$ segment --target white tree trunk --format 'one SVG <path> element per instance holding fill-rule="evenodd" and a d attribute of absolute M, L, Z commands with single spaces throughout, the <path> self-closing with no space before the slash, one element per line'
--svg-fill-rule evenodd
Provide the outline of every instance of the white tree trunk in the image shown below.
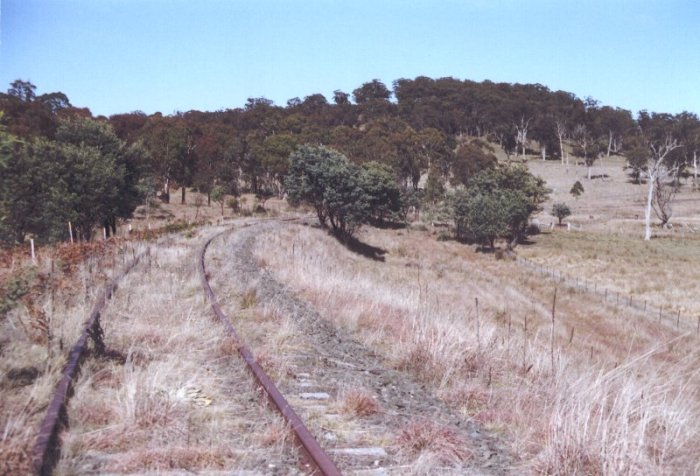
<path fill-rule="evenodd" d="M 694 172 L 693 185 L 695 189 L 697 186 L 698 167 L 697 152 L 698 151 L 694 151 L 693 156 L 693 162 Z"/>
<path fill-rule="evenodd" d="M 566 133 L 565 123 L 561 120 L 556 120 L 556 132 L 559 140 L 560 146 L 560 156 L 561 164 L 564 165 L 564 156 L 563 139 Z"/>
<path fill-rule="evenodd" d="M 649 184 L 647 201 L 645 213 L 645 233 L 644 240 L 651 240 L 651 221 L 652 203 L 654 191 L 655 183 L 655 175 L 652 170 L 648 170 L 648 184 Z"/>
<path fill-rule="evenodd" d="M 607 157 L 610 157 L 612 147 L 613 143 L 613 135 L 612 131 L 609 131 L 609 139 L 607 151 Z"/>
<path fill-rule="evenodd" d="M 587 175 L 588 180 L 591 180 L 592 174 L 592 167 L 590 164 L 588 167 L 588 177 Z"/>
<path fill-rule="evenodd" d="M 521 146 L 522 158 L 524 162 L 525 160 L 527 137 L 528 130 L 530 119 L 526 120 L 524 116 L 520 120 L 520 124 L 515 124 L 516 130 L 516 142 L 520 143 Z"/>
<path fill-rule="evenodd" d="M 546 161 L 546 146 L 542 146 L 541 149 L 542 160 L 545 161 Z"/>

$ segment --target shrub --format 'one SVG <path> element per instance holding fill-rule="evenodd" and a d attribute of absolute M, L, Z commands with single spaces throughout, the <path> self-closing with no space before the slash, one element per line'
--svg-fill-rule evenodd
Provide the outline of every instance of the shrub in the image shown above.
<path fill-rule="evenodd" d="M 320 146 L 303 146 L 290 156 L 290 167 L 285 182 L 289 202 L 293 207 L 305 202 L 314 207 L 320 223 L 323 227 L 329 223 L 336 234 L 349 237 L 363 224 L 367 222 L 370 216 L 370 203 L 362 187 L 359 168 L 350 163 L 346 157 L 335 150 Z"/>
<path fill-rule="evenodd" d="M 574 196 L 577 200 L 580 195 L 584 193 L 584 188 L 580 181 L 576 181 L 570 190 L 570 194 Z"/>
<path fill-rule="evenodd" d="M 471 179 L 469 188 L 458 191 L 453 197 L 452 210 L 458 238 L 470 240 L 489 245 L 493 250 L 495 238 L 506 238 L 510 240 L 509 247 L 515 246 L 527 233 L 529 217 L 534 212 L 540 209 L 540 204 L 547 199 L 549 192 L 542 179 L 534 176 L 522 167 L 503 166 L 482 171 Z"/>
<path fill-rule="evenodd" d="M 381 409 L 374 395 L 370 392 L 364 389 L 355 389 L 347 392 L 344 396 L 342 411 L 348 414 L 361 417 L 368 416 L 378 413 Z"/>
<path fill-rule="evenodd" d="M 564 203 L 554 203 L 552 209 L 551 214 L 556 217 L 557 217 L 559 221 L 559 225 L 561 225 L 563 219 L 571 215 L 571 211 L 569 207 Z"/>
<path fill-rule="evenodd" d="M 36 279 L 36 273 L 32 270 L 26 270 L 12 276 L 4 286 L 0 287 L 0 318 L 4 317 L 9 311 L 16 307 L 23 297 L 30 292 L 33 283 Z"/>

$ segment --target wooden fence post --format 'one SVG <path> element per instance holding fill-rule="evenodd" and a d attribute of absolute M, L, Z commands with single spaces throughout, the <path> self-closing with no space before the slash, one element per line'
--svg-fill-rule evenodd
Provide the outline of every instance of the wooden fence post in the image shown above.
<path fill-rule="evenodd" d="M 557 292 L 557 288 L 555 287 L 554 291 L 552 309 L 552 318 L 550 340 L 551 366 L 552 366 L 552 376 L 554 379 L 555 372 L 555 368 L 554 345 L 554 337 L 555 315 L 556 300 Z"/>
<path fill-rule="evenodd" d="M 478 353 L 480 356 L 480 328 L 479 315 L 478 298 L 475 298 L 476 321 L 476 327 L 477 343 L 477 347 Z"/>

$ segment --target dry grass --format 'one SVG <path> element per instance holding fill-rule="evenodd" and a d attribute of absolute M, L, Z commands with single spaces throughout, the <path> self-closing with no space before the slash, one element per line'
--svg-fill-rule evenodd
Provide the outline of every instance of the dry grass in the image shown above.
<path fill-rule="evenodd" d="M 661 306 L 669 312 L 679 312 L 687 319 L 693 319 L 700 314 L 700 302 L 696 297 L 698 270 L 697 265 L 700 261 L 700 236 L 665 236 L 645 242 L 639 237 L 622 234 L 604 234 L 592 232 L 575 232 L 557 231 L 534 237 L 535 245 L 520 248 L 519 254 L 544 266 L 557 269 L 570 277 L 588 281 L 612 292 L 620 292 L 627 296 L 631 295 L 636 302 L 647 301 L 649 308 L 657 309 Z"/>
<path fill-rule="evenodd" d="M 259 203 L 254 194 L 244 194 L 239 197 L 240 208 L 236 213 L 229 206 L 224 206 L 223 217 L 220 203 L 212 201 L 208 206 L 206 194 L 202 194 L 190 189 L 186 190 L 186 204 L 181 204 L 181 188 L 171 190 L 170 203 L 164 203 L 157 199 L 148 210 L 144 204 L 137 208 L 130 223 L 134 232 L 139 232 L 162 227 L 176 222 L 207 224 L 219 223 L 222 219 L 227 220 L 234 219 L 241 216 L 248 216 L 257 213 L 256 209 Z M 265 202 L 265 210 L 268 215 L 277 215 L 288 208 L 285 201 L 275 198 L 271 198 Z M 122 232 L 125 233 L 128 225 L 124 224 Z M 226 201 L 234 197 L 226 196 L 224 200 Z"/>
<path fill-rule="evenodd" d="M 301 293 L 335 323 L 354 332 L 361 341 L 382 353 L 388 362 L 428 382 L 445 401 L 508 439 L 526 471 L 553 472 L 562 467 L 567 474 L 668 474 L 693 471 L 700 438 L 692 422 L 700 416 L 700 405 L 695 389 L 700 382 L 694 367 L 698 357 L 697 340 L 636 314 L 623 312 L 578 292 L 560 290 L 554 326 L 551 317 L 553 283 L 541 277 L 531 277 L 515 263 L 480 254 L 454 242 L 437 242 L 424 232 L 365 229 L 359 238 L 388 251 L 386 263 L 374 262 L 350 253 L 320 230 L 296 226 L 258 241 L 258 250 L 281 280 Z"/>
<path fill-rule="evenodd" d="M 121 266 L 126 257 L 138 252 L 142 247 L 136 244 L 119 242 L 107 247 L 104 242 L 41 249 L 37 265 L 27 265 L 32 274 L 38 277 L 37 283 L 0 322 L 0 402 L 0 472 L 4 474 L 21 474 L 30 472 L 29 452 L 33 444 L 46 407 L 61 373 L 68 352 L 77 339 L 92 306 L 95 296 L 113 273 L 113 267 Z M 17 273 L 18 269 L 7 269 L 3 271 Z"/>
<path fill-rule="evenodd" d="M 357 417 L 366 417 L 381 412 L 381 407 L 377 400 L 377 397 L 369 390 L 361 388 L 356 388 L 345 391 L 341 398 L 342 403 L 341 407 L 341 411 L 345 414 Z"/>
<path fill-rule="evenodd" d="M 154 252 L 152 266 L 143 273 L 130 279 L 128 286 L 131 295 L 140 299 L 129 299 L 122 294 L 115 298 L 104 318 L 108 347 L 121 350 L 127 357 L 125 365 L 107 364 L 81 376 L 69 413 L 82 416 L 79 424 L 72 425 L 66 437 L 65 450 L 58 473 L 78 472 L 87 464 L 93 464 L 109 472 L 137 472 L 175 469 L 192 471 L 238 470 L 256 468 L 269 461 L 277 464 L 292 457 L 286 438 L 270 436 L 280 419 L 261 406 L 251 405 L 260 398 L 235 351 L 235 346 L 212 319 L 209 307 L 204 299 L 194 265 L 195 248 L 201 241 L 201 236 L 189 244 L 175 244 L 159 247 Z M 105 385 L 100 375 L 106 374 L 119 385 Z"/>
<path fill-rule="evenodd" d="M 84 365 L 68 410 L 70 427 L 63 437 L 63 450 L 56 474 L 72 474 L 90 472 L 138 472 L 171 470 L 203 471 L 256 469 L 266 464 L 293 466 L 296 458 L 278 418 L 261 405 L 250 404 L 261 400 L 236 354 L 236 347 L 213 321 L 194 268 L 195 252 L 203 237 L 191 231 L 182 236 L 163 238 L 153 245 L 153 254 L 126 278 L 101 317 L 107 348 L 122 359 L 89 358 Z M 48 342 L 32 340 L 21 324 L 32 316 L 21 307 L 2 323 L 6 331 L 2 346 L 2 374 L 16 375 L 13 383 L 4 378 L 0 390 L 2 401 L 0 448 L 3 474 L 29 473 L 28 451 L 68 350 L 77 337 L 81 322 L 88 313 L 98 286 L 111 272 L 96 261 L 89 261 L 77 271 L 67 299 L 57 291 L 54 300 L 40 301 L 50 323 L 52 339 Z M 28 375 L 32 384 L 22 381 Z"/>
<path fill-rule="evenodd" d="M 469 448 L 469 444 L 464 440 L 452 429 L 430 420 L 422 420 L 409 423 L 399 434 L 396 438 L 395 444 L 400 452 L 404 452 L 414 457 L 426 457 L 440 465 L 452 465 L 469 460 L 473 454 Z"/>
<path fill-rule="evenodd" d="M 567 168 L 556 161 L 529 160 L 527 165 L 533 173 L 544 178 L 553 192 L 540 218 L 540 222 L 548 224 L 558 220 L 549 214 L 553 202 L 566 202 L 570 207 L 573 215 L 566 220 L 581 225 L 584 229 L 628 233 L 636 237 L 642 237 L 644 212 L 647 189 L 646 184 L 633 184 L 623 168 L 626 162 L 624 158 L 615 156 L 597 161 L 593 168 L 593 175 L 603 177 L 587 181 L 587 167 L 571 165 Z M 682 181 L 682 185 L 673 205 L 674 212 L 671 221 L 676 227 L 675 232 L 682 233 L 686 225 L 690 225 L 697 229 L 700 224 L 698 213 L 700 209 L 700 193 L 692 191 L 691 179 L 686 183 Z M 572 186 L 577 180 L 581 182 L 585 191 L 577 200 L 569 192 Z"/>

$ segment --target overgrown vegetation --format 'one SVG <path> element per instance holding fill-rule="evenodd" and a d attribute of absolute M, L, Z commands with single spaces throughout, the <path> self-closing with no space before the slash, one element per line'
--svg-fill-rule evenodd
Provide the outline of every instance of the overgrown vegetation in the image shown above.
<path fill-rule="evenodd" d="M 104 227 L 110 232 L 116 232 L 116 219 L 130 216 L 143 197 L 137 182 L 146 163 L 146 152 L 137 145 L 127 145 L 115 136 L 109 125 L 84 118 L 72 118 L 59 120 L 55 141 L 44 138 L 20 139 L 7 133 L 0 132 L 0 239 L 10 243 L 21 242 L 29 234 L 39 241 L 48 242 L 69 239 L 69 221 L 77 237 L 89 240 L 96 225 Z"/>

